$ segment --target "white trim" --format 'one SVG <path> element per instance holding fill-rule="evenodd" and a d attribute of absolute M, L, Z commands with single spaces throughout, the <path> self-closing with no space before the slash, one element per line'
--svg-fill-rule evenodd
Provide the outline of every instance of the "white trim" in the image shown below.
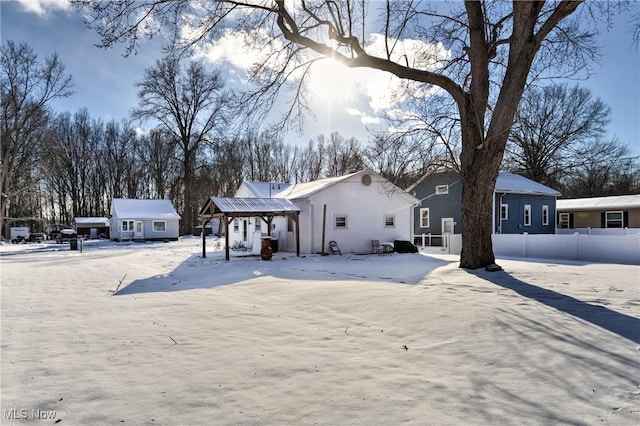
<path fill-rule="evenodd" d="M 429 228 L 430 226 L 430 213 L 429 208 L 420 208 L 420 218 L 419 216 L 420 224 L 420 228 Z M 427 221 L 426 226 L 423 222 L 424 217 L 423 212 L 426 212 L 426 217 Z"/>
<path fill-rule="evenodd" d="M 549 206 L 547 205 L 543 205 L 542 208 L 542 225 L 546 226 L 549 225 Z"/>
<path fill-rule="evenodd" d="M 532 222 L 531 211 L 531 205 L 529 204 L 525 204 L 524 207 L 523 218 L 523 222 L 524 226 L 531 226 Z"/>

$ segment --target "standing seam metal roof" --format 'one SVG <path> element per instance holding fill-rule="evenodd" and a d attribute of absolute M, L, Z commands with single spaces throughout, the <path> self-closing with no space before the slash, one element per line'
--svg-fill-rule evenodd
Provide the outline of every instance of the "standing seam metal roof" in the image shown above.
<path fill-rule="evenodd" d="M 231 198 L 211 197 L 210 199 L 221 213 L 261 213 L 296 212 L 300 212 L 301 209 L 288 200 L 280 198 Z"/>

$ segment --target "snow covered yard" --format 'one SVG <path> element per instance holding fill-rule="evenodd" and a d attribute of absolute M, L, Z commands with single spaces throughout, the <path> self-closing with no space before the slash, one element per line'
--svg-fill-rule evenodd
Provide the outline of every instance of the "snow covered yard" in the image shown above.
<path fill-rule="evenodd" d="M 391 256 L 309 256 L 297 259 L 292 253 L 278 253 L 268 263 L 255 257 L 234 258 L 228 263 L 210 242 L 207 259 L 201 258 L 199 238 L 189 238 L 169 243 L 119 244 L 107 242 L 86 242 L 82 253 L 53 245 L 0 246 L 1 300 L 1 399 L 3 425 L 39 422 L 33 411 L 54 412 L 61 424 L 388 424 L 587 424 L 640 425 L 640 266 L 501 259 L 504 272 L 469 272 L 457 268 L 457 257 L 448 255 L 398 254 Z"/>

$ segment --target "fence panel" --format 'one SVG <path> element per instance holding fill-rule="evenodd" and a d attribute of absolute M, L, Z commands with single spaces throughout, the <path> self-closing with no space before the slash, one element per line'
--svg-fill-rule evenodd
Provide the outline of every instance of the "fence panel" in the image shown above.
<path fill-rule="evenodd" d="M 640 235 L 628 235 L 624 236 L 614 235 L 578 235 L 578 256 L 579 260 L 592 261 L 598 261 L 622 263 L 628 263 L 640 265 Z"/>
<path fill-rule="evenodd" d="M 492 239 L 495 256 L 524 257 L 551 259 L 574 260 L 600 262 L 608 262 L 640 265 L 640 235 L 590 235 L 574 233 L 570 235 L 546 234 L 493 234 Z M 449 246 L 447 252 L 451 254 L 461 254 L 462 239 L 460 234 L 452 234 L 449 238 Z"/>

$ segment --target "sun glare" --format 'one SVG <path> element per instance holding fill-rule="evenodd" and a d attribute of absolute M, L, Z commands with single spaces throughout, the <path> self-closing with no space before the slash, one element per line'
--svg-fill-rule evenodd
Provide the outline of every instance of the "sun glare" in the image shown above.
<path fill-rule="evenodd" d="M 327 59 L 316 62 L 313 66 L 309 78 L 309 88 L 313 95 L 321 99 L 331 101 L 349 101 L 353 96 L 356 83 L 351 69 L 332 59 Z"/>

